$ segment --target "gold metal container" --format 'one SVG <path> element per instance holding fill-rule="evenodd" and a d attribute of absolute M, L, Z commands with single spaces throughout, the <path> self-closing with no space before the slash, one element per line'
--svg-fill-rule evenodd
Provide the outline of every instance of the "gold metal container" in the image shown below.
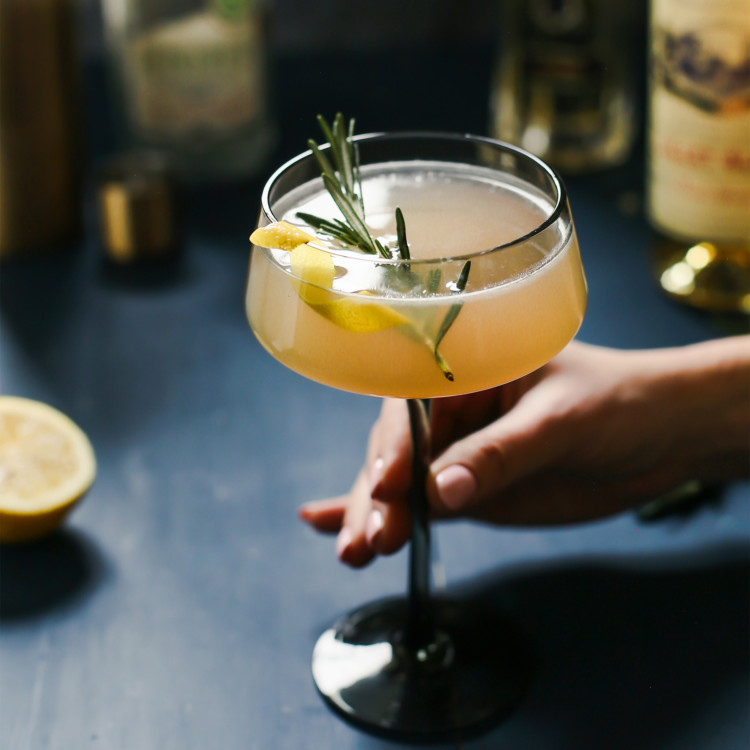
<path fill-rule="evenodd" d="M 165 260 L 177 256 L 180 245 L 180 237 L 175 180 L 163 159 L 154 153 L 134 151 L 118 155 L 101 168 L 97 185 L 101 241 L 104 252 L 108 259 L 120 265 L 143 261 Z"/>

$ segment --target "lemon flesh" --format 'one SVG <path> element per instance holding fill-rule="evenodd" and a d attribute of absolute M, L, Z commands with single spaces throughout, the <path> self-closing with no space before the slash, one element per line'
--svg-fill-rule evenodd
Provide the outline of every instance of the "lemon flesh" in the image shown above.
<path fill-rule="evenodd" d="M 249 239 L 258 246 L 290 251 L 291 271 L 299 281 L 296 285 L 298 296 L 324 317 L 339 327 L 351 332 L 362 333 L 374 332 L 411 323 L 408 318 L 386 305 L 370 304 L 335 294 L 332 289 L 336 273 L 335 265 L 331 254 L 308 243 L 316 239 L 293 225 L 283 221 L 271 224 L 255 231 Z M 358 292 L 362 296 L 372 296 L 367 292 Z"/>
<path fill-rule="evenodd" d="M 91 444 L 84 432 L 66 416 L 52 407 L 37 401 L 11 396 L 0 396 L 0 542 L 17 542 L 39 538 L 55 529 L 91 486 L 96 473 L 96 462 Z"/>

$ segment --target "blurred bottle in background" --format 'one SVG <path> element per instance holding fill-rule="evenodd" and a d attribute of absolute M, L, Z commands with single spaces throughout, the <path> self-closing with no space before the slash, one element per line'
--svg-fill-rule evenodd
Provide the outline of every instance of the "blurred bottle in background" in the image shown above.
<path fill-rule="evenodd" d="M 750 312 L 750 0 L 652 0 L 648 143 L 649 153 L 647 186 L 649 219 L 661 236 L 655 245 L 653 256 L 657 279 L 668 294 L 689 304 L 714 310 Z"/>
<path fill-rule="evenodd" d="M 80 68 L 77 54 L 73 0 L 0 0 L 0 260 L 58 250 L 77 238 L 82 228 L 82 176 L 80 124 L 83 118 L 80 109 Z"/>
<path fill-rule="evenodd" d="M 268 82 L 266 14 L 262 0 L 103 0 L 106 39 L 115 96 L 116 123 L 122 147 L 146 147 L 163 152 L 179 175 L 192 181 L 215 180 L 246 177 L 254 173 L 270 154 L 275 138 L 268 103 Z"/>
<path fill-rule="evenodd" d="M 633 31 L 640 3 L 609 2 L 605 0 L 503 0 L 499 50 L 494 72 L 490 104 L 490 132 L 494 137 L 519 145 L 544 159 L 563 172 L 580 173 L 615 165 L 625 160 L 630 153 L 637 131 Z"/>

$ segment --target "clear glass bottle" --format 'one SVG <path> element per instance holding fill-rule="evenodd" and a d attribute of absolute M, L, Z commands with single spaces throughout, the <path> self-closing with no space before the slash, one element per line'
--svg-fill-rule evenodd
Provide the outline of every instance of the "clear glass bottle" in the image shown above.
<path fill-rule="evenodd" d="M 750 0 L 652 0 L 650 42 L 647 202 L 650 222 L 659 234 L 653 250 L 654 272 L 662 288 L 671 296 L 692 305 L 715 310 L 750 312 Z"/>
<path fill-rule="evenodd" d="M 635 103 L 635 74 L 633 62 L 633 42 L 637 5 L 596 0 L 506 0 L 502 6 L 501 33 L 490 98 L 490 132 L 495 137 L 521 146 L 543 158 L 563 172 L 580 173 L 614 165 L 623 161 L 630 153 L 637 130 Z"/>
<path fill-rule="evenodd" d="M 161 151 L 180 175 L 192 180 L 245 177 L 257 170 L 269 154 L 275 138 L 268 103 L 266 9 L 261 0 L 103 0 L 104 17 L 115 98 L 115 115 L 122 145 L 147 147 Z"/>

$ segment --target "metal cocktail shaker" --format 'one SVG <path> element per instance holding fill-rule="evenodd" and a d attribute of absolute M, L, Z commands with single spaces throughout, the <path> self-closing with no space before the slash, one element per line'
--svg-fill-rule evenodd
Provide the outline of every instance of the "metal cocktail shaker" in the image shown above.
<path fill-rule="evenodd" d="M 79 120 L 78 71 L 74 37 L 74 3 L 70 0 L 1 0 L 0 5 L 0 260 L 56 250 L 77 236 L 81 228 L 81 155 L 79 145 Z"/>

